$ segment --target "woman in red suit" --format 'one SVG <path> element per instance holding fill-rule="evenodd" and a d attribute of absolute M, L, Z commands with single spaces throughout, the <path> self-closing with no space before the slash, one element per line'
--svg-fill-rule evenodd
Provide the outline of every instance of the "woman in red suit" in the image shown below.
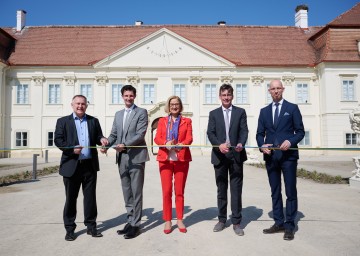
<path fill-rule="evenodd" d="M 159 148 L 157 159 L 159 162 L 159 166 L 162 186 L 163 202 L 163 218 L 165 221 L 164 233 L 167 234 L 171 233 L 172 229 L 172 200 L 173 176 L 174 178 L 175 203 L 176 207 L 177 223 L 179 231 L 183 233 L 188 232 L 183 222 L 184 204 L 184 193 L 185 185 L 189 168 L 189 163 L 192 159 L 189 147 L 183 147 L 180 145 L 189 145 L 193 142 L 192 131 L 192 123 L 191 119 L 181 116 L 181 112 L 183 111 L 183 106 L 181 100 L 178 96 L 170 96 L 165 107 L 165 110 L 169 115 L 160 119 L 158 123 L 157 133 L 154 140 L 156 144 L 165 146 Z"/>

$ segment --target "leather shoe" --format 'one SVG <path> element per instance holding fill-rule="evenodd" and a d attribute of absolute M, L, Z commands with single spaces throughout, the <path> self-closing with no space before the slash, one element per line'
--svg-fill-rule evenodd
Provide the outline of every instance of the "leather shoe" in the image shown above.
<path fill-rule="evenodd" d="M 288 240 L 289 241 L 294 239 L 294 231 L 290 230 L 285 230 L 284 236 L 283 238 L 284 240 Z"/>
<path fill-rule="evenodd" d="M 214 232 L 218 232 L 222 231 L 225 227 L 225 223 L 219 221 L 214 227 L 213 230 Z"/>
<path fill-rule="evenodd" d="M 87 232 L 87 234 L 92 236 L 93 237 L 103 237 L 102 233 L 100 232 L 96 229 L 88 229 Z"/>
<path fill-rule="evenodd" d="M 132 239 L 136 237 L 140 234 L 140 229 L 141 228 L 137 227 L 130 226 L 130 229 L 124 236 L 125 239 Z"/>
<path fill-rule="evenodd" d="M 272 234 L 277 233 L 284 232 L 284 230 L 285 230 L 283 226 L 279 226 L 275 224 L 274 225 L 267 229 L 264 229 L 263 232 L 265 234 Z"/>
<path fill-rule="evenodd" d="M 243 236 L 244 234 L 244 232 L 242 228 L 241 230 L 240 224 L 235 224 L 237 225 L 233 225 L 233 229 L 236 235 Z"/>
<path fill-rule="evenodd" d="M 131 227 L 130 223 L 127 223 L 124 227 L 123 229 L 119 230 L 117 230 L 117 234 L 119 235 L 123 235 L 127 233 L 130 229 Z"/>
<path fill-rule="evenodd" d="M 76 234 L 75 236 L 74 232 L 67 232 L 65 238 L 66 241 L 74 241 L 76 238 Z"/>

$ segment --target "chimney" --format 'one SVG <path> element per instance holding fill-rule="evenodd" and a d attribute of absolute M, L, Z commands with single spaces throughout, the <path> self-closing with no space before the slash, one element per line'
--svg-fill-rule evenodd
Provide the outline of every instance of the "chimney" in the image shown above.
<path fill-rule="evenodd" d="M 19 32 L 23 29 L 25 25 L 26 11 L 22 10 L 18 10 L 17 13 L 17 24 L 16 31 Z"/>
<path fill-rule="evenodd" d="M 219 21 L 217 24 L 220 26 L 225 26 L 226 24 L 226 22 L 224 21 Z"/>
<path fill-rule="evenodd" d="M 308 6 L 306 5 L 300 5 L 296 7 L 295 12 L 295 26 L 298 27 L 305 29 L 309 28 L 308 27 Z"/>
<path fill-rule="evenodd" d="M 144 23 L 141 21 L 136 21 L 135 24 L 135 26 L 140 26 Z"/>

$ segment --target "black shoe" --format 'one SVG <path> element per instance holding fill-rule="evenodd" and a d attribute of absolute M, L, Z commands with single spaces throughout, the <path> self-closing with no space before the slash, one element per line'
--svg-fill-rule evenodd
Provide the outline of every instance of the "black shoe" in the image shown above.
<path fill-rule="evenodd" d="M 95 228 L 96 229 L 89 229 L 87 230 L 87 234 L 92 236 L 93 237 L 103 237 L 102 233 L 100 232 Z"/>
<path fill-rule="evenodd" d="M 140 234 L 140 229 L 141 228 L 137 227 L 130 226 L 130 229 L 124 236 L 125 239 L 132 239 L 136 237 Z"/>
<path fill-rule="evenodd" d="M 119 235 L 123 235 L 127 233 L 130 229 L 131 227 L 130 223 L 127 223 L 124 227 L 123 229 L 119 230 L 117 230 L 117 234 Z"/>
<path fill-rule="evenodd" d="M 283 240 L 287 240 L 289 241 L 294 239 L 294 231 L 290 230 L 285 230 L 285 233 L 283 238 L 285 239 Z"/>
<path fill-rule="evenodd" d="M 66 241 L 74 241 L 76 238 L 76 236 L 73 231 L 71 232 L 67 232 L 65 238 Z"/>
<path fill-rule="evenodd" d="M 283 226 L 277 226 L 275 223 L 274 225 L 267 229 L 264 229 L 263 232 L 265 234 L 272 234 L 277 233 L 284 232 L 284 230 L 285 230 Z"/>

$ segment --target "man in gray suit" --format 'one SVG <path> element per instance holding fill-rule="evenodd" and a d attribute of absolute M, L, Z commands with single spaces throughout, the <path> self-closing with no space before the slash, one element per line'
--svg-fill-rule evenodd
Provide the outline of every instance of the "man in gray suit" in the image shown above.
<path fill-rule="evenodd" d="M 140 234 L 140 225 L 142 214 L 143 192 L 144 176 L 145 162 L 149 160 L 148 151 L 145 140 L 145 136 L 148 124 L 148 119 L 147 110 L 138 107 L 133 103 L 136 96 L 136 88 L 130 85 L 124 85 L 121 90 L 122 95 L 125 105 L 125 109 L 116 112 L 111 132 L 108 138 L 108 143 L 107 148 L 115 144 L 114 149 L 117 151 L 116 156 L 116 162 L 118 165 L 127 215 L 127 223 L 123 229 L 116 232 L 120 235 L 124 235 L 125 240 L 134 238 Z M 103 148 L 100 152 L 106 153 L 107 149 Z"/>

